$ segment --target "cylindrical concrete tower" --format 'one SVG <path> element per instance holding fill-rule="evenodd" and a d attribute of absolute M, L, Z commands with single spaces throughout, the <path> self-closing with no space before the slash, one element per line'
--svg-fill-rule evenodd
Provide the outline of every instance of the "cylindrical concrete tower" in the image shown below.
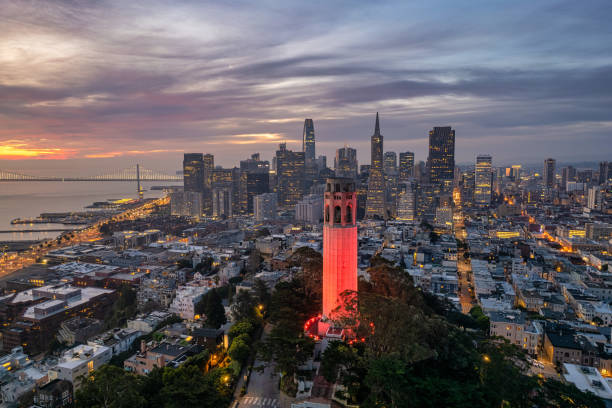
<path fill-rule="evenodd" d="M 323 319 L 333 318 L 333 311 L 340 305 L 341 295 L 345 290 L 357 291 L 357 237 L 356 214 L 356 197 L 354 180 L 347 178 L 328 178 L 326 184 L 324 203 L 323 253 Z"/>

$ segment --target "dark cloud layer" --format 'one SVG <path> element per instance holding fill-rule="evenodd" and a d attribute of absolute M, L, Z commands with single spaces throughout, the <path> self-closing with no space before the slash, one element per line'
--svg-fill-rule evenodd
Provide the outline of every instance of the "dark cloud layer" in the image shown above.
<path fill-rule="evenodd" d="M 361 162 L 366 162 L 374 112 L 381 111 L 386 149 L 416 151 L 418 159 L 425 159 L 427 130 L 436 125 L 452 125 L 458 131 L 457 154 L 460 161 L 469 161 L 479 152 L 491 153 L 497 163 L 533 161 L 552 155 L 563 160 L 598 160 L 612 156 L 610 107 L 612 103 L 612 27 L 609 23 L 612 12 L 606 1 L 572 2 L 567 1 L 498 3 L 485 1 L 387 2 L 226 2 L 222 3 L 153 1 L 0 1 L 0 122 L 0 141 L 7 147 L 0 157 L 19 157 L 18 152 L 47 148 L 60 149 L 59 157 L 120 157 L 129 163 L 149 153 L 167 168 L 177 165 L 181 149 L 216 153 L 218 163 L 230 165 L 255 150 L 270 158 L 281 139 L 298 149 L 302 118 L 314 117 L 320 152 L 332 157 L 334 149 L 346 143 L 358 147 Z M 54 153 L 42 153 L 42 157 L 53 157 Z M 134 152 L 121 156 L 121 149 Z"/>

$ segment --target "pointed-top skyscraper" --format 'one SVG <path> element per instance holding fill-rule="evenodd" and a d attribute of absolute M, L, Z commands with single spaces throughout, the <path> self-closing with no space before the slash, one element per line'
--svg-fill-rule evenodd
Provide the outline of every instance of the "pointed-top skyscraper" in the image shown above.
<path fill-rule="evenodd" d="M 385 182 L 383 170 L 383 137 L 380 132 L 379 116 L 377 111 L 374 133 L 371 138 L 371 162 L 370 173 L 368 183 L 368 189 L 366 205 L 366 218 L 375 218 L 386 219 L 385 186 Z"/>

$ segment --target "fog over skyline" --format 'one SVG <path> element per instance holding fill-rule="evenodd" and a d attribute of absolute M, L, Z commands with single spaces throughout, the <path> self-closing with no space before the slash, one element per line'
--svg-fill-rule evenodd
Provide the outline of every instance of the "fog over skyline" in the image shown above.
<path fill-rule="evenodd" d="M 540 161 L 549 156 L 561 161 L 592 161 L 612 159 L 612 27 L 609 1 L 539 1 L 491 2 L 487 1 L 369 2 L 230 1 L 219 3 L 192 1 L 0 1 L 0 168 L 38 171 L 42 169 L 91 171 L 141 163 L 155 169 L 179 169 L 183 152 L 207 152 L 215 155 L 215 163 L 229 168 L 256 151 L 270 161 L 279 143 L 286 140 L 290 149 L 300 150 L 303 118 L 314 118 L 318 155 L 325 154 L 331 167 L 335 149 L 345 144 L 357 148 L 360 165 L 368 163 L 375 113 L 380 112 L 385 151 L 415 151 L 417 161 L 427 159 L 427 131 L 434 126 L 452 126 L 456 131 L 456 162 L 472 162 L 478 153 L 492 153 L 494 165 Z"/>

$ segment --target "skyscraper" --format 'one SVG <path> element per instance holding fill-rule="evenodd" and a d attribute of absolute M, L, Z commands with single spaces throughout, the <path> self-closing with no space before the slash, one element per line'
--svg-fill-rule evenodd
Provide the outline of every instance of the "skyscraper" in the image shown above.
<path fill-rule="evenodd" d="M 315 135 L 313 119 L 305 119 L 303 133 L 303 151 L 305 155 L 305 160 L 314 162 L 315 158 Z"/>
<path fill-rule="evenodd" d="M 240 161 L 240 168 L 242 175 L 241 179 L 246 183 L 245 189 L 247 197 L 247 212 L 252 213 L 254 209 L 253 202 L 253 198 L 258 195 L 270 192 L 270 179 L 269 175 L 270 169 L 270 165 L 268 161 L 261 160 L 259 153 L 254 153 L 250 159 Z"/>
<path fill-rule="evenodd" d="M 203 209 L 204 214 L 211 216 L 213 211 L 212 188 L 213 179 L 214 163 L 214 156 L 211 154 L 204 154 L 203 157 L 203 199 L 202 203 Z"/>
<path fill-rule="evenodd" d="M 204 172 L 203 153 L 184 153 L 183 168 L 184 191 L 197 192 L 203 193 L 204 183 Z"/>
<path fill-rule="evenodd" d="M 414 152 L 399 152 L 399 180 L 402 181 L 408 180 L 410 177 L 414 177 Z"/>
<path fill-rule="evenodd" d="M 415 221 L 416 199 L 416 182 L 412 180 L 408 180 L 406 181 L 400 181 L 398 185 L 398 195 L 397 204 L 396 219 L 402 221 Z"/>
<path fill-rule="evenodd" d="M 474 204 L 480 207 L 488 207 L 491 202 L 492 162 L 492 156 L 485 154 L 479 154 L 476 159 L 475 174 Z"/>
<path fill-rule="evenodd" d="M 304 193 L 305 156 L 305 152 L 295 152 L 288 150 L 285 143 L 281 143 L 276 153 L 276 178 L 278 199 L 281 206 L 294 206 L 300 200 Z"/>
<path fill-rule="evenodd" d="M 273 220 L 276 218 L 277 208 L 277 197 L 276 193 L 263 193 L 265 194 L 256 195 L 253 200 L 253 204 L 255 216 L 255 220 L 259 222 L 269 220 Z"/>
<path fill-rule="evenodd" d="M 305 119 L 303 131 L 303 143 L 304 163 L 303 187 L 304 191 L 308 191 L 318 174 L 318 170 L 315 155 L 315 139 L 314 124 L 312 119 Z"/>
<path fill-rule="evenodd" d="M 397 156 L 395 152 L 389 151 L 391 152 L 385 152 L 384 154 L 383 163 L 383 167 L 385 174 L 392 174 L 396 172 L 397 172 Z"/>
<path fill-rule="evenodd" d="M 543 181 L 546 188 L 552 189 L 555 184 L 555 168 L 556 162 L 554 158 L 549 158 L 544 161 Z"/>
<path fill-rule="evenodd" d="M 435 127 L 429 133 L 429 147 L 428 166 L 429 182 L 434 185 L 438 186 L 441 190 L 448 191 L 452 186 L 454 177 L 455 163 L 455 159 L 454 155 L 455 149 L 455 131 L 450 127 Z"/>
<path fill-rule="evenodd" d="M 377 112 L 374 133 L 371 138 L 371 164 L 368 185 L 368 191 L 366 205 L 366 218 L 376 218 L 387 219 L 385 192 L 385 182 L 383 170 L 383 137 L 380 132 L 379 117 Z"/>
<path fill-rule="evenodd" d="M 567 166 L 562 169 L 562 178 L 561 187 L 564 192 L 567 188 L 567 183 L 572 181 L 576 181 L 576 169 L 572 166 Z"/>
<path fill-rule="evenodd" d="M 609 162 L 605 161 L 603 161 L 599 163 L 599 173 L 598 184 L 600 185 L 606 183 L 609 178 L 610 170 Z"/>
<path fill-rule="evenodd" d="M 356 149 L 354 149 L 346 146 L 336 150 L 336 154 L 334 162 L 334 168 L 336 177 L 352 178 L 356 180 L 358 173 L 358 165 L 356 153 Z"/>
<path fill-rule="evenodd" d="M 397 156 L 395 152 L 384 152 L 383 166 L 385 181 L 385 190 L 387 210 L 387 215 L 392 217 L 396 216 L 398 171 L 397 170 Z"/>

